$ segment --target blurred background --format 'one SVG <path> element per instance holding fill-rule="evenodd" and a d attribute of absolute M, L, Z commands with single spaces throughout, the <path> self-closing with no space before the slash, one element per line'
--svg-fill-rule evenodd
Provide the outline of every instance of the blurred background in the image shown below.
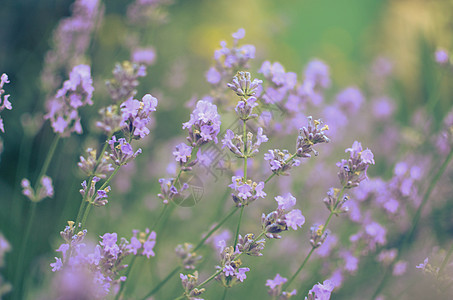
<path fill-rule="evenodd" d="M 185 104 L 210 92 L 210 86 L 206 82 L 205 73 L 213 63 L 213 54 L 223 39 L 232 44 L 231 34 L 241 28 L 246 30 L 245 44 L 256 45 L 256 57 L 251 63 L 252 76 L 260 77 L 257 72 L 264 60 L 280 62 L 287 70 L 301 75 L 304 68 L 312 58 L 322 59 L 330 67 L 332 86 L 325 94 L 326 103 L 332 102 L 336 93 L 347 86 L 355 86 L 361 89 L 369 103 L 373 91 L 369 84 L 369 73 L 377 59 L 383 57 L 391 61 L 392 78 L 385 91 L 395 107 L 392 119 L 386 120 L 399 128 L 405 146 L 398 148 L 400 157 L 418 147 L 423 147 L 430 132 L 418 129 L 414 124 L 414 117 L 420 109 L 428 107 L 419 119 L 438 131 L 452 104 L 451 74 L 434 62 L 434 53 L 439 46 L 450 51 L 453 37 L 453 1 L 447 0 L 255 0 L 245 1 L 229 0 L 207 1 L 197 0 L 163 1 L 150 22 L 136 25 L 127 22 L 127 7 L 134 1 L 110 0 L 103 1 L 105 15 L 94 31 L 89 51 L 79 62 L 91 64 L 95 88 L 94 105 L 81 110 L 84 133 L 66 138 L 59 146 L 48 173 L 54 180 L 55 196 L 39 204 L 24 262 L 24 285 L 16 296 L 25 299 L 39 299 L 51 283 L 50 264 L 61 241 L 58 233 L 76 216 L 81 197 L 78 191 L 83 177 L 76 164 L 87 147 L 96 147 L 105 139 L 94 126 L 98 109 L 109 102 L 104 82 L 111 77 L 115 64 L 131 58 L 131 45 L 152 46 L 156 54 L 155 62 L 148 68 L 147 77 L 141 78 L 137 96 L 149 93 L 160 99 L 151 136 L 140 144 L 145 151 L 134 164 L 127 165 L 112 184 L 113 190 L 109 206 L 97 210 L 88 223 L 92 240 L 106 232 L 118 232 L 119 236 L 131 236 L 131 230 L 149 228 L 163 206 L 156 195 L 160 190 L 158 178 L 167 176 L 167 164 L 173 159 L 169 150 L 184 139 L 181 123 L 187 121 L 192 107 Z M 30 122 L 30 116 L 45 112 L 45 101 L 49 97 L 42 71 L 46 63 L 46 53 L 54 46 L 52 36 L 61 19 L 70 16 L 72 0 L 2 0 L 0 4 L 0 73 L 7 73 L 11 82 L 3 87 L 9 95 L 14 110 L 2 112 L 6 133 L 0 133 L 2 143 L 0 161 L 0 230 L 11 245 L 12 251 L 6 254 L 6 263 L 0 271 L 6 282 L 12 282 L 22 236 L 29 216 L 29 201 L 20 194 L 20 180 L 25 177 L 35 179 L 54 135 L 48 123 Z M 225 196 L 205 181 L 203 200 L 194 207 L 178 209 L 168 222 L 157 230 L 164 242 L 156 251 L 162 258 L 145 262 L 130 275 L 136 295 L 144 295 L 155 283 L 149 285 L 149 280 L 164 277 L 172 268 L 172 248 L 184 241 L 195 242 L 232 204 L 230 200 L 220 205 L 209 201 Z M 306 215 L 307 223 L 303 232 L 290 232 L 286 244 L 296 247 L 290 256 L 281 257 L 282 245 L 270 245 L 267 250 L 272 270 L 257 275 L 231 291 L 230 298 L 255 299 L 266 296 L 265 279 L 273 278 L 277 272 L 290 276 L 304 256 L 293 243 L 306 243 L 310 224 L 323 216 L 321 202 L 319 212 L 308 204 L 303 208 L 314 210 L 313 219 Z M 362 280 L 352 277 L 333 299 L 360 299 L 363 288 L 370 294 L 373 287 L 363 286 L 383 272 L 370 257 L 365 263 L 368 271 L 360 272 Z M 376 152 L 377 165 L 370 169 L 370 176 L 390 179 L 397 158 L 387 157 L 391 151 Z M 365 127 L 356 137 L 345 133 L 337 142 L 338 149 L 346 149 L 358 138 L 371 147 L 385 147 L 374 139 L 376 132 L 366 132 L 369 128 Z M 316 282 L 325 280 L 321 262 L 317 261 L 311 266 L 312 274 L 298 290 L 301 296 Z M 430 247 L 451 241 L 453 225 L 440 222 Z M 261 209 L 273 209 L 270 201 L 258 210 L 250 210 L 243 229 L 258 232 Z M 155 299 L 169 299 L 183 292 L 176 278 Z M 202 254 L 207 257 L 201 266 L 203 277 L 210 274 L 217 258 L 206 248 Z M 333 165 L 345 154 L 333 149 L 323 163 Z M 213 283 L 208 289 L 206 299 L 214 299 L 224 289 Z M 275 141 L 269 147 L 293 148 L 290 140 Z M 326 190 L 323 184 L 312 201 L 320 202 Z M 360 127 L 365 118 L 358 116 L 350 122 L 352 127 Z M 250 269 L 258 268 L 262 261 L 250 258 Z M 214 187 L 224 187 L 230 179 L 225 176 Z M 300 192 L 296 197 L 302 201 L 304 193 Z M 236 219 L 226 227 L 234 228 Z M 318 181 L 330 181 L 319 175 Z M 332 171 L 333 183 L 337 173 Z M 3 297 L 10 299 L 12 292 Z"/>

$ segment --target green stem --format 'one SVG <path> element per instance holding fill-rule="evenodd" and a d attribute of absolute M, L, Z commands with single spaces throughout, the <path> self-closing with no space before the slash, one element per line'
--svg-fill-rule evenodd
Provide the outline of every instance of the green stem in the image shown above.
<path fill-rule="evenodd" d="M 217 230 L 235 213 L 237 212 L 238 208 L 239 207 L 234 207 L 228 215 L 213 228 L 209 231 L 203 239 L 195 246 L 194 251 L 194 252 L 204 245 L 205 241 Z"/>
<path fill-rule="evenodd" d="M 235 249 L 237 244 L 239 233 L 241 222 L 243 214 L 244 208 L 246 206 L 242 205 L 240 210 L 240 214 L 237 226 L 235 237 L 234 245 L 234 249 Z"/>
<path fill-rule="evenodd" d="M 222 298 L 222 300 L 225 300 L 226 298 L 227 293 L 228 289 L 229 288 L 225 287 L 224 292 Z"/>
<path fill-rule="evenodd" d="M 431 180 L 429 184 L 428 188 L 423 197 L 422 202 L 418 208 L 412 222 L 412 226 L 410 231 L 405 237 L 398 250 L 397 258 L 393 261 L 395 262 L 399 260 L 398 259 L 403 251 L 406 247 L 411 241 L 416 230 L 423 208 L 426 204 L 434 188 L 450 162 L 453 156 L 453 147 L 437 172 Z M 384 288 L 386 284 L 389 277 L 390 270 L 393 266 L 393 263 L 386 268 L 385 273 L 372 296 L 371 299 L 375 299 Z"/>
<path fill-rule="evenodd" d="M 167 281 L 183 268 L 180 266 L 178 266 L 170 272 L 158 285 L 145 296 L 144 295 L 143 300 L 146 300 L 160 290 L 160 288 L 166 284 Z"/>
<path fill-rule="evenodd" d="M 32 201 L 30 209 L 30 215 L 28 219 L 25 234 L 21 244 L 20 253 L 18 259 L 16 271 L 14 281 L 16 287 L 14 295 L 16 297 L 18 297 L 21 290 L 22 284 L 21 278 L 24 261 L 25 252 L 27 247 L 27 244 L 36 213 L 37 202 Z M 50 165 L 50 163 L 55 153 L 59 141 L 61 137 L 58 135 L 56 135 L 50 147 L 42 167 L 40 172 L 35 182 L 34 188 L 35 193 L 40 183 L 41 179 L 46 173 Z"/>
<path fill-rule="evenodd" d="M 130 264 L 127 269 L 126 274 L 125 272 L 126 280 L 121 283 L 121 285 L 120 289 L 115 298 L 115 300 L 119 300 L 123 295 L 124 292 L 125 294 L 125 289 L 127 280 L 132 269 L 135 264 L 137 256 L 138 255 L 134 255 Z"/>
<path fill-rule="evenodd" d="M 305 258 L 301 265 L 298 269 L 293 275 L 284 285 L 282 289 L 283 290 L 287 289 L 299 274 L 302 270 L 310 258 L 316 247 L 312 246 L 311 250 L 310 251 Z M 321 236 L 324 234 L 330 222 L 336 208 L 336 204 L 335 206 L 330 213 L 324 224 L 321 232 Z M 338 195 L 337 200 L 337 204 L 339 203 L 344 193 L 345 189 L 344 185 L 343 187 Z"/>

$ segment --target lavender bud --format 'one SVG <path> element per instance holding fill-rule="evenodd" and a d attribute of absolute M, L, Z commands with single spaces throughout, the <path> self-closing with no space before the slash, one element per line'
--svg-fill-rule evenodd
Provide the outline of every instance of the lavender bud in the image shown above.
<path fill-rule="evenodd" d="M 126 100 L 134 96 L 137 92 L 136 88 L 139 84 L 138 79 L 140 77 L 144 77 L 146 74 L 146 70 L 145 66 L 132 63 L 128 61 L 125 61 L 121 64 L 116 64 L 113 72 L 114 78 L 106 82 L 106 85 L 111 97 L 115 103 Z"/>
<path fill-rule="evenodd" d="M 310 154 L 312 151 L 316 157 L 319 153 L 313 149 L 314 145 L 322 143 L 327 143 L 331 140 L 323 133 L 330 128 L 326 125 L 321 128 L 318 127 L 323 123 L 319 120 L 312 121 L 312 117 L 310 115 L 308 118 L 308 127 L 304 127 L 300 129 L 296 147 L 297 151 L 296 153 L 298 157 L 304 157 L 308 158 L 312 156 Z"/>
<path fill-rule="evenodd" d="M 312 247 L 317 248 L 321 246 L 324 242 L 329 234 L 327 229 L 323 234 L 324 226 L 325 225 L 315 225 L 310 228 L 311 234 L 310 241 L 310 245 L 311 243 Z"/>
<path fill-rule="evenodd" d="M 240 234 L 238 240 L 238 241 L 236 246 L 238 251 L 245 254 L 253 256 L 260 256 L 264 255 L 260 252 L 264 249 L 265 245 L 265 239 L 260 239 L 262 240 L 255 241 L 255 237 L 254 234 L 250 233 L 246 234 L 243 238 Z"/>
<path fill-rule="evenodd" d="M 97 151 L 91 148 L 87 148 L 86 153 L 87 151 L 87 159 L 80 155 L 80 162 L 77 164 L 84 173 L 89 176 L 96 176 L 100 178 L 106 178 L 106 174 L 114 170 L 112 166 L 108 161 L 109 156 L 107 152 L 105 152 L 100 161 L 99 166 L 97 163 Z"/>
<path fill-rule="evenodd" d="M 193 245 L 188 243 L 178 245 L 175 249 L 176 254 L 181 260 L 182 266 L 186 269 L 195 269 L 195 264 L 199 262 L 202 258 L 202 256 L 198 256 L 195 252 L 193 252 L 194 247 Z"/>
<path fill-rule="evenodd" d="M 264 155 L 264 159 L 268 161 L 270 166 L 271 170 L 278 175 L 287 175 L 287 173 L 293 166 L 297 166 L 301 163 L 298 159 L 290 158 L 293 156 L 287 150 L 273 149 L 275 150 L 270 150 Z"/>
<path fill-rule="evenodd" d="M 328 209 L 329 209 L 329 211 L 337 215 L 341 213 L 349 212 L 349 208 L 346 206 L 344 206 L 345 202 L 349 199 L 347 195 L 343 195 L 341 200 L 337 197 L 339 197 L 340 190 L 335 188 L 330 188 L 328 192 L 327 191 L 327 196 L 323 201 Z"/>

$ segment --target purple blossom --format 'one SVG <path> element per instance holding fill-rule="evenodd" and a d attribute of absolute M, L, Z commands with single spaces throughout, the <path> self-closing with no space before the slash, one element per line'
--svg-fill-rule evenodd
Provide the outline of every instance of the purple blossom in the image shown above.
<path fill-rule="evenodd" d="M 233 267 L 230 265 L 226 265 L 223 269 L 223 271 L 226 277 L 227 276 L 233 276 L 235 275 L 235 271 Z"/>
<path fill-rule="evenodd" d="M 11 110 L 12 108 L 11 102 L 7 99 L 11 96 L 9 95 L 3 95 L 5 91 L 4 91 L 3 87 L 5 83 L 9 83 L 8 76 L 4 73 L 3 73 L 0 78 L 0 113 L 6 108 L 7 110 Z M 0 130 L 5 133 L 3 121 L 1 117 L 0 118 Z M 2 99 L 2 94 L 3 96 L 3 102 Z"/>
<path fill-rule="evenodd" d="M 297 228 L 302 226 L 305 222 L 305 217 L 304 217 L 299 209 L 293 209 L 293 210 L 286 214 L 286 222 L 287 226 L 291 227 L 293 230 L 297 230 Z"/>
<path fill-rule="evenodd" d="M 296 203 L 296 198 L 289 193 L 288 193 L 283 196 L 279 196 L 275 197 L 276 202 L 277 200 L 278 205 L 278 209 L 287 210 L 288 210 L 293 207 Z"/>
<path fill-rule="evenodd" d="M 135 157 L 143 151 L 140 148 L 134 153 L 132 146 L 123 138 L 118 139 L 117 141 L 116 136 L 112 136 L 112 139 L 108 141 L 109 146 L 110 144 L 111 151 L 110 155 L 109 155 L 113 162 L 118 166 L 125 165 L 131 159 L 135 159 Z"/>
<path fill-rule="evenodd" d="M 146 67 L 142 65 L 125 61 L 121 64 L 116 64 L 113 73 L 114 78 L 107 81 L 106 84 L 110 96 L 115 104 L 123 102 L 135 96 L 137 92 L 136 88 L 139 84 L 138 78 L 146 76 Z M 150 53 L 146 53 L 146 59 L 149 60 Z M 143 55 L 140 59 L 144 59 Z"/>
<path fill-rule="evenodd" d="M 131 57 L 132 55 L 131 60 L 136 63 L 140 64 L 149 65 L 147 66 L 152 65 L 155 61 L 156 57 L 156 53 L 153 47 L 148 47 L 146 48 L 138 48 L 133 51 Z"/>
<path fill-rule="evenodd" d="M 247 277 L 245 273 L 249 271 L 250 271 L 250 269 L 246 267 L 247 268 L 240 268 L 238 269 L 238 273 L 236 275 L 237 279 L 241 281 L 242 283 L 246 278 Z"/>
<path fill-rule="evenodd" d="M 312 299 L 321 300 L 329 300 L 334 287 L 333 283 L 329 280 L 324 280 L 323 284 L 319 283 L 313 286 L 313 288 L 309 291 L 309 295 L 314 294 L 314 298 L 310 298 Z"/>
<path fill-rule="evenodd" d="M 206 73 L 205 75 L 207 82 L 214 85 L 218 84 L 221 80 L 222 76 L 216 69 L 215 67 L 211 67 Z"/>
<path fill-rule="evenodd" d="M 353 114 L 357 113 L 361 106 L 364 102 L 365 101 L 364 97 L 359 89 L 355 87 L 348 87 L 339 93 L 336 97 L 336 101 L 338 106 L 345 112 L 350 113 L 348 114 Z"/>
<path fill-rule="evenodd" d="M 93 105 L 92 96 L 94 90 L 90 66 L 86 65 L 78 65 L 74 67 L 69 75 L 69 79 L 63 83 L 63 87 L 59 90 L 57 92 L 53 99 L 47 102 L 47 113 L 44 117 L 50 120 L 55 133 L 59 133 L 61 136 L 65 137 L 69 136 L 71 132 L 82 133 L 82 129 L 80 123 L 80 118 L 77 109 L 82 106 L 87 105 Z"/>
<path fill-rule="evenodd" d="M 308 126 L 300 128 L 296 147 L 297 151 L 296 153 L 298 157 L 303 157 L 307 158 L 311 157 L 311 151 L 317 157 L 318 153 L 313 147 L 314 145 L 322 143 L 327 143 L 331 140 L 326 136 L 324 132 L 329 129 L 329 126 L 325 125 L 320 128 L 321 125 L 323 124 L 321 120 L 317 120 L 313 121 L 311 116 L 307 117 L 308 121 Z"/>
<path fill-rule="evenodd" d="M 394 101 L 389 98 L 385 97 L 381 97 L 374 100 L 373 101 L 373 113 L 376 118 L 379 119 L 387 118 L 391 116 L 395 110 L 395 106 Z"/>
<path fill-rule="evenodd" d="M 189 122 L 183 123 L 183 129 L 188 128 L 189 134 L 188 141 L 194 146 L 200 146 L 206 143 L 212 139 L 217 144 L 217 136 L 220 130 L 220 117 L 217 111 L 217 106 L 211 103 L 206 101 L 201 100 L 197 102 L 197 105 L 193 112 L 191 113 Z"/>
<path fill-rule="evenodd" d="M 310 61 L 306 67 L 304 71 L 305 79 L 307 81 L 313 82 L 314 85 L 323 88 L 328 88 L 331 84 L 329 67 L 325 63 L 320 60 L 315 59 L 311 61 Z"/>
<path fill-rule="evenodd" d="M 60 270 L 63 266 L 62 260 L 59 258 L 55 257 L 56 261 L 55 263 L 51 263 L 50 265 L 52 268 L 52 272 L 55 272 Z"/>
<path fill-rule="evenodd" d="M 235 40 L 243 39 L 245 36 L 245 30 L 243 28 L 239 28 L 237 32 L 233 33 L 232 36 Z"/>
<path fill-rule="evenodd" d="M 347 160 L 342 159 L 337 165 L 340 170 L 338 174 L 341 183 L 344 187 L 349 188 L 355 187 L 359 185 L 359 183 L 367 178 L 366 172 L 370 164 L 374 164 L 374 156 L 370 149 L 363 150 L 360 142 L 355 141 L 351 148 L 346 149 L 345 152 L 350 152 L 350 158 Z"/>
<path fill-rule="evenodd" d="M 230 188 L 237 192 L 237 195 L 233 194 L 232 195 L 233 200 L 237 206 L 247 205 L 252 202 L 259 198 L 264 198 L 267 194 L 263 190 L 265 184 L 262 182 L 257 183 L 250 180 L 248 180 L 244 183 L 242 176 L 232 176 L 232 184 L 229 185 Z"/>
<path fill-rule="evenodd" d="M 176 161 L 181 163 L 182 164 L 188 162 L 189 158 L 190 159 L 192 151 L 192 147 L 189 146 L 184 143 L 180 143 L 174 148 L 176 149 L 173 153 L 174 156 Z"/>
<path fill-rule="evenodd" d="M 277 273 L 274 279 L 268 279 L 266 282 L 265 286 L 267 286 L 272 290 L 276 288 L 277 286 L 282 285 L 287 282 L 287 279 L 283 277 L 279 274 Z"/>
<path fill-rule="evenodd" d="M 442 49 L 438 49 L 435 53 L 435 59 L 437 63 L 444 65 L 448 63 L 449 59 L 449 55 L 446 50 Z"/>

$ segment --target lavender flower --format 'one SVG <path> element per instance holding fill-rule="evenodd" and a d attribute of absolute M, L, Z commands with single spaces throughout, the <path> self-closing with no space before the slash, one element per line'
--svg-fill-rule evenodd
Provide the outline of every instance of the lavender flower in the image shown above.
<path fill-rule="evenodd" d="M 199 262 L 202 258 L 203 257 L 198 255 L 193 251 L 194 247 L 193 245 L 188 243 L 184 243 L 184 244 L 177 245 L 175 249 L 176 255 L 180 258 L 182 266 L 186 269 L 195 269 L 195 264 Z"/>
<path fill-rule="evenodd" d="M 39 202 L 45 198 L 50 197 L 48 198 L 52 198 L 54 193 L 52 182 L 51 178 L 47 176 L 43 176 L 41 179 L 40 184 L 37 190 L 35 192 L 31 185 L 29 180 L 25 178 L 21 181 L 22 190 L 22 194 L 28 198 L 33 202 Z"/>
<path fill-rule="evenodd" d="M 44 116 L 46 119 L 50 119 L 54 132 L 61 135 L 63 138 L 69 136 L 71 132 L 82 133 L 82 128 L 80 122 L 80 118 L 78 114 L 78 108 L 87 105 L 92 105 L 93 83 L 91 76 L 90 66 L 86 65 L 78 65 L 73 68 L 69 76 L 69 80 L 65 81 L 62 88 L 58 90 L 54 98 L 47 103 L 47 109 L 48 113 Z"/>
<path fill-rule="evenodd" d="M 130 98 L 134 97 L 137 92 L 136 87 L 139 85 L 138 78 L 146 76 L 146 67 L 142 65 L 135 64 L 125 60 L 122 64 L 116 64 L 116 65 L 113 71 L 114 78 L 106 82 L 106 85 L 112 99 L 115 103 L 124 101 Z"/>
<path fill-rule="evenodd" d="M 111 140 L 108 141 L 109 146 L 110 144 L 111 151 L 110 155 L 109 155 L 113 162 L 118 166 L 125 165 L 131 159 L 135 159 L 135 157 L 143 151 L 140 148 L 134 153 L 132 146 L 123 138 L 120 138 L 118 141 L 114 135 Z"/>
<path fill-rule="evenodd" d="M 283 196 L 274 197 L 278 204 L 277 210 L 273 211 L 267 215 L 263 213 L 261 218 L 262 228 L 268 238 L 272 239 L 273 238 L 279 239 L 282 237 L 278 234 L 289 229 L 287 228 L 290 227 L 295 231 L 305 223 L 305 218 L 299 209 L 294 209 L 288 212 L 288 210 L 294 206 L 296 202 L 294 197 L 289 193 Z"/>
<path fill-rule="evenodd" d="M 133 235 L 131 238 L 130 243 L 126 247 L 132 254 L 136 255 L 140 254 L 144 256 L 146 255 L 149 260 L 149 256 L 155 256 L 153 249 L 155 245 L 156 241 L 156 234 L 153 230 L 151 233 L 147 227 L 144 233 L 137 230 L 133 230 Z"/>
<path fill-rule="evenodd" d="M 255 95 L 257 90 L 260 86 L 262 84 L 262 80 L 254 79 L 252 82 L 251 78 L 251 74 L 248 72 L 239 71 L 233 78 L 233 82 L 226 85 L 235 92 L 244 101 L 248 98 Z"/>
<path fill-rule="evenodd" d="M 96 127 L 100 128 L 107 136 L 112 135 L 116 132 L 120 130 L 124 125 L 123 118 L 117 105 L 112 105 L 99 109 L 99 113 L 101 117 L 101 120 L 96 122 Z"/>
<path fill-rule="evenodd" d="M 11 246 L 1 232 L 0 234 L 0 267 L 3 267 L 4 265 L 4 261 L 5 253 L 10 251 L 11 250 Z"/>
<path fill-rule="evenodd" d="M 347 160 L 342 159 L 337 165 L 340 169 L 338 174 L 341 184 L 346 188 L 352 188 L 358 186 L 361 182 L 367 178 L 366 172 L 370 164 L 375 164 L 374 160 L 374 156 L 371 150 L 367 149 L 363 150 L 360 142 L 354 141 L 352 148 L 348 148 L 345 152 L 350 152 L 350 158 Z"/>
<path fill-rule="evenodd" d="M 145 94 L 140 101 L 130 98 L 121 104 L 121 109 L 123 130 L 127 136 L 131 136 L 136 139 L 144 138 L 146 136 L 150 133 L 150 131 L 147 126 L 151 123 L 151 112 L 156 111 L 158 100 L 150 94 Z"/>
<path fill-rule="evenodd" d="M 309 228 L 311 233 L 310 240 L 310 244 L 311 244 L 313 248 L 317 248 L 321 246 L 325 241 L 327 238 L 329 234 L 329 230 L 324 230 L 324 225 L 318 225 L 316 224 Z"/>
<path fill-rule="evenodd" d="M 298 166 L 301 162 L 297 159 L 293 158 L 293 156 L 287 150 L 273 149 L 275 150 L 270 150 L 264 155 L 264 159 L 269 162 L 270 167 L 273 173 L 280 175 L 288 175 L 288 171 L 294 166 Z"/>
<path fill-rule="evenodd" d="M 181 143 L 176 146 L 175 145 L 175 150 L 173 153 L 174 157 L 175 155 L 175 160 L 180 163 L 179 164 L 182 169 L 186 171 L 191 170 L 191 167 L 198 163 L 198 159 L 196 159 L 192 161 L 190 161 L 192 154 L 193 147 L 189 146 L 184 143 Z"/>
<path fill-rule="evenodd" d="M 96 176 L 100 178 L 106 178 L 106 174 L 114 170 L 112 166 L 108 161 L 109 157 L 108 152 L 104 152 L 100 161 L 97 165 L 97 151 L 91 148 L 87 148 L 86 153 L 87 151 L 87 159 L 80 155 L 80 162 L 77 164 L 82 171 L 88 176 Z"/>
<path fill-rule="evenodd" d="M 311 157 L 310 153 L 313 152 L 316 157 L 319 153 L 315 150 L 313 148 L 314 145 L 322 143 L 327 143 L 331 140 L 325 135 L 324 131 L 328 130 L 330 128 L 326 125 L 322 126 L 324 127 L 319 128 L 323 123 L 319 120 L 312 121 L 312 117 L 310 116 L 306 119 L 308 119 L 308 127 L 304 127 L 300 129 L 296 147 L 297 151 L 296 153 L 298 157 L 307 157 L 305 158 Z"/>
<path fill-rule="evenodd" d="M 263 74 L 265 78 L 271 81 L 274 85 L 274 86 L 279 88 L 283 87 L 287 90 L 294 88 L 297 82 L 297 74 L 290 72 L 286 73 L 284 67 L 279 63 L 275 61 L 272 65 L 269 61 L 265 61 L 258 72 Z"/>
<path fill-rule="evenodd" d="M 250 180 L 244 181 L 243 177 L 237 176 L 232 176 L 232 183 L 228 186 L 238 193 L 236 194 L 232 194 L 233 201 L 235 202 L 238 207 L 245 205 L 247 205 L 252 202 L 259 198 L 263 198 L 267 195 L 263 190 L 264 186 L 264 182 L 257 183 Z"/>
<path fill-rule="evenodd" d="M 435 53 L 435 58 L 436 62 L 442 65 L 446 65 L 447 64 L 449 60 L 449 56 L 448 52 L 444 49 L 439 48 Z"/>
<path fill-rule="evenodd" d="M 11 111 L 12 107 L 11 102 L 7 99 L 11 96 L 9 95 L 2 95 L 6 92 L 5 91 L 3 88 L 4 84 L 9 82 L 7 74 L 3 73 L 0 78 L 0 114 L 5 108 Z M 0 130 L 3 132 L 5 132 L 4 127 L 3 120 L 0 116 Z M 2 98 L 3 96 L 3 100 Z"/>
<path fill-rule="evenodd" d="M 183 129 L 188 128 L 189 134 L 190 135 L 186 138 L 193 147 L 200 146 L 210 141 L 217 143 L 217 136 L 220 130 L 220 117 L 217 111 L 217 106 L 211 103 L 206 101 L 201 100 L 197 102 L 196 107 L 190 116 L 190 121 L 183 123 Z"/>
<path fill-rule="evenodd" d="M 243 282 L 246 278 L 246 272 L 251 270 L 248 268 L 240 268 L 242 263 L 240 259 L 236 258 L 240 253 L 233 250 L 233 247 L 223 247 L 220 252 L 221 260 L 221 266 L 215 266 L 219 270 L 223 271 L 214 278 L 221 283 L 225 287 L 231 287 L 239 283 L 239 282 Z"/>
<path fill-rule="evenodd" d="M 89 188 L 86 181 L 81 182 L 82 188 L 83 189 L 79 190 L 79 191 L 84 199 L 89 202 L 95 206 L 105 206 L 108 202 L 107 197 L 108 199 L 108 193 L 111 189 L 109 185 L 105 188 L 101 190 L 96 190 L 96 183 L 100 181 L 99 177 L 94 176 L 91 182 Z"/>
<path fill-rule="evenodd" d="M 135 63 L 140 64 L 147 65 L 147 66 L 151 65 L 155 62 L 156 56 L 156 52 L 153 47 L 149 47 L 145 48 L 138 48 L 133 51 L 131 55 L 131 61 Z"/>
<path fill-rule="evenodd" d="M 265 239 L 255 240 L 255 238 L 254 234 L 250 233 L 248 234 L 247 234 L 243 237 L 239 235 L 236 247 L 236 252 L 240 252 L 251 256 L 260 256 L 264 255 L 260 252 L 264 249 L 265 245 Z"/>
<path fill-rule="evenodd" d="M 329 300 L 334 287 L 333 283 L 329 280 L 324 280 L 323 284 L 319 283 L 313 286 L 313 287 L 309 292 L 307 297 L 305 297 L 305 300 Z"/>
<path fill-rule="evenodd" d="M 329 67 L 325 63 L 320 60 L 315 59 L 311 61 L 310 61 L 304 71 L 305 79 L 307 81 L 312 82 L 314 86 L 318 86 L 322 88 L 328 88 L 331 84 Z"/>
<path fill-rule="evenodd" d="M 359 89 L 355 87 L 348 87 L 339 93 L 336 97 L 336 103 L 344 112 L 348 112 L 350 114 L 356 114 L 365 100 L 363 95 Z"/>
<path fill-rule="evenodd" d="M 189 188 L 188 184 L 186 183 L 185 182 L 179 190 L 173 185 L 173 183 L 175 179 L 173 178 L 160 178 L 159 181 L 161 188 L 161 193 L 158 194 L 158 197 L 162 199 L 164 204 L 168 204 L 170 200 L 171 201 L 176 197 L 180 196 L 183 191 Z"/>
<path fill-rule="evenodd" d="M 268 279 L 266 282 L 265 286 L 267 286 L 270 288 L 268 292 L 268 294 L 272 297 L 278 297 L 278 300 L 286 300 L 297 294 L 297 292 L 295 289 L 290 293 L 286 292 L 282 292 L 282 288 L 283 286 L 287 281 L 287 279 L 283 277 L 279 274 L 277 273 L 274 279 Z"/>
<path fill-rule="evenodd" d="M 253 144 L 253 134 L 248 131 L 246 143 L 244 144 L 243 136 L 234 134 L 230 129 L 227 129 L 223 140 L 221 141 L 223 145 L 222 148 L 227 147 L 233 153 L 238 157 L 242 158 L 247 157 L 253 157 L 259 152 L 259 148 L 261 144 L 268 141 L 267 136 L 263 134 L 263 128 L 259 127 L 257 131 L 256 141 Z"/>
<path fill-rule="evenodd" d="M 203 288 L 199 289 L 195 287 L 198 285 L 198 271 L 194 271 L 193 275 L 189 274 L 188 275 L 180 274 L 180 278 L 182 282 L 182 285 L 184 289 L 184 295 L 190 300 L 201 300 L 203 299 L 197 297 L 202 294 L 206 290 Z"/>
<path fill-rule="evenodd" d="M 327 191 L 327 196 L 323 201 L 328 209 L 329 209 L 329 211 L 337 215 L 341 213 L 344 213 L 349 211 L 348 207 L 344 205 L 348 199 L 349 199 L 347 195 L 342 195 L 342 199 L 339 199 L 340 190 L 335 188 L 330 188 L 328 192 Z"/>

